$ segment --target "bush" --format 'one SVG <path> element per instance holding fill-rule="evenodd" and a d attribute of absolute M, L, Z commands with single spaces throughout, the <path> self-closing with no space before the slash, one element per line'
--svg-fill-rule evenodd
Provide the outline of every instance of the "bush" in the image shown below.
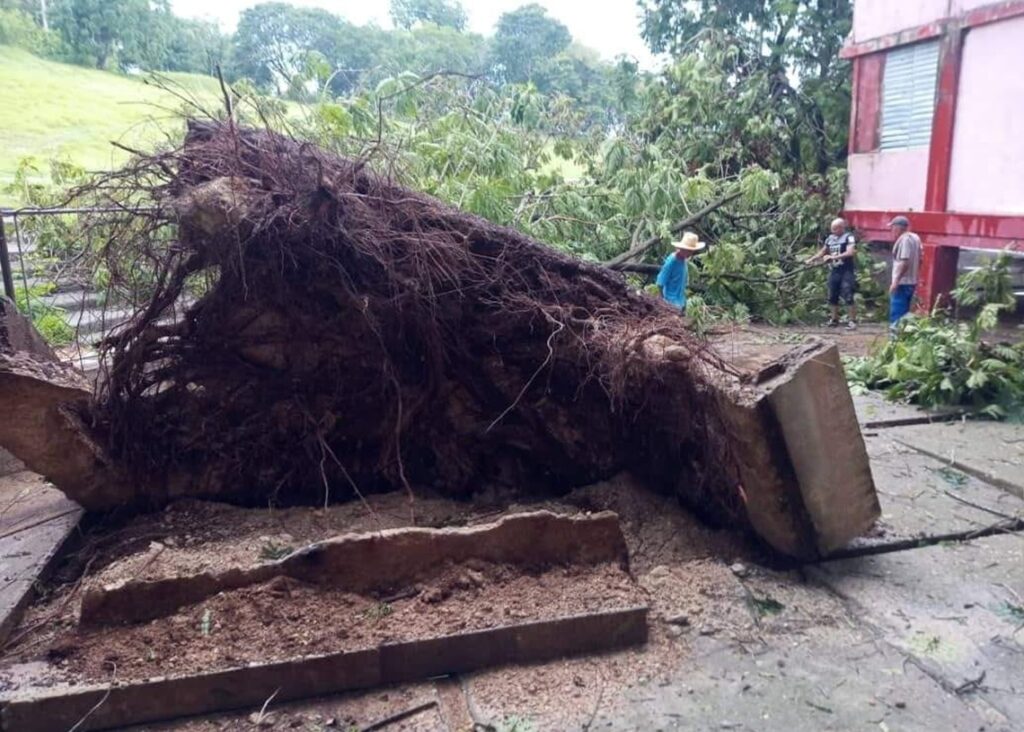
<path fill-rule="evenodd" d="M 0 45 L 9 45 L 22 48 L 38 55 L 49 56 L 56 56 L 60 54 L 62 46 L 61 40 L 58 34 L 52 31 L 45 31 L 37 25 L 29 14 L 19 10 L 11 9 L 0 9 Z"/>
<path fill-rule="evenodd" d="M 74 338 L 74 331 L 67 321 L 66 311 L 45 302 L 42 298 L 53 292 L 55 285 L 49 284 L 32 286 L 27 293 L 23 287 L 16 292 L 17 307 L 24 314 L 29 317 L 38 331 L 51 346 L 58 347 L 70 345 Z"/>
<path fill-rule="evenodd" d="M 988 342 L 984 338 L 997 327 L 1000 312 L 1014 308 L 1015 303 L 1008 280 L 1008 258 L 1004 255 L 989 266 L 964 276 L 954 295 L 959 304 L 981 307 L 977 316 L 969 322 L 958 322 L 950 318 L 948 312 L 938 310 L 924 317 L 909 317 L 902 322 L 898 337 L 890 341 L 875 355 L 847 361 L 847 375 L 852 385 L 862 388 L 883 390 L 888 399 L 908 402 L 926 407 L 965 406 L 988 416 L 999 419 L 1024 415 L 1024 343 Z"/>

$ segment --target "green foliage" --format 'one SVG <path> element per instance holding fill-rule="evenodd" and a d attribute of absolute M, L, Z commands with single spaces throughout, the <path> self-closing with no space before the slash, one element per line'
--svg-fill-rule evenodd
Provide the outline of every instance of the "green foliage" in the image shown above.
<path fill-rule="evenodd" d="M 993 610 L 995 614 L 1018 627 L 1024 627 L 1024 606 L 1005 601 L 994 606 Z"/>
<path fill-rule="evenodd" d="M 379 602 L 367 608 L 362 614 L 365 619 L 372 623 L 377 624 L 393 613 L 393 609 L 392 605 L 386 602 Z"/>
<path fill-rule="evenodd" d="M 130 60 L 138 60 L 147 56 L 149 45 L 160 38 L 146 32 L 151 12 L 148 0 L 58 0 L 52 3 L 52 23 L 60 33 L 74 60 L 103 69 Z"/>
<path fill-rule="evenodd" d="M 758 616 L 762 617 L 770 615 L 779 615 L 786 607 L 771 596 L 759 597 L 751 595 L 750 599 L 752 607 Z"/>
<path fill-rule="evenodd" d="M 408 30 L 419 24 L 431 24 L 441 27 L 445 27 L 460 31 L 464 30 L 468 20 L 465 9 L 458 0 L 391 0 L 390 7 L 390 17 L 397 28 Z"/>
<path fill-rule="evenodd" d="M 42 336 L 51 346 L 58 347 L 69 345 L 73 341 L 74 331 L 68 322 L 66 311 L 46 303 L 43 298 L 51 294 L 55 288 L 52 283 L 33 285 L 26 291 L 24 287 L 16 284 L 16 304 L 20 312 L 27 316 Z"/>
<path fill-rule="evenodd" d="M 60 36 L 53 31 L 45 31 L 39 26 L 28 12 L 17 8 L 9 8 L 0 6 L 0 45 L 9 45 L 24 49 L 36 54 L 44 56 L 54 56 L 59 54 L 62 48 Z"/>
<path fill-rule="evenodd" d="M 283 2 L 268 2 L 246 8 L 240 15 L 234 39 L 235 51 L 234 73 L 248 78 L 264 88 L 283 94 L 304 68 L 307 54 L 315 50 L 328 58 L 332 58 L 334 49 L 344 38 L 345 34 L 352 26 L 336 16 L 322 9 L 296 7 Z"/>
<path fill-rule="evenodd" d="M 272 561 L 278 561 L 290 555 L 293 551 L 292 547 L 284 544 L 279 544 L 271 540 L 269 540 L 261 546 L 259 553 L 259 558 L 263 560 Z"/>
<path fill-rule="evenodd" d="M 670 51 L 684 58 L 691 56 L 696 48 L 705 58 L 718 53 L 714 66 L 727 70 L 728 94 L 738 103 L 734 108 L 751 107 L 758 111 L 747 118 L 750 133 L 760 138 L 774 138 L 788 165 L 822 173 L 845 157 L 850 95 L 849 64 L 839 58 L 839 52 L 852 26 L 851 0 L 824 2 L 811 0 L 704 0 L 682 3 L 671 0 L 652 0 L 644 4 L 644 35 L 655 51 Z"/>
<path fill-rule="evenodd" d="M 499 721 L 495 727 L 496 732 L 537 732 L 537 727 L 533 722 L 526 718 L 515 715 L 511 715 L 506 717 Z"/>
<path fill-rule="evenodd" d="M 1007 262 L 1002 257 L 983 270 L 964 277 L 955 294 L 962 302 L 966 300 L 982 307 L 972 322 L 957 322 L 940 310 L 926 316 L 904 318 L 898 335 L 873 356 L 852 360 L 847 363 L 847 375 L 851 382 L 862 387 L 883 390 L 888 398 L 928 407 L 965 406 L 996 419 L 1019 416 L 1024 410 L 1024 343 L 990 343 L 983 338 L 998 325 L 999 312 L 1012 308 L 1014 300 L 1009 291 Z"/>
<path fill-rule="evenodd" d="M 493 58 L 503 79 L 515 83 L 523 83 L 534 80 L 535 73 L 559 53 L 568 48 L 572 40 L 570 32 L 565 25 L 547 15 L 547 11 L 542 6 L 533 3 L 503 14 L 498 21 L 492 44 Z"/>

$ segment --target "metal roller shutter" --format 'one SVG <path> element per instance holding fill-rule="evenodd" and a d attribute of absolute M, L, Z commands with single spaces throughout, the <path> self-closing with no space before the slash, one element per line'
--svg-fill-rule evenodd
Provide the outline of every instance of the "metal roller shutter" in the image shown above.
<path fill-rule="evenodd" d="M 939 43 L 935 41 L 894 49 L 887 54 L 883 81 L 883 92 L 881 146 L 883 150 L 926 146 L 930 143 L 937 82 Z"/>

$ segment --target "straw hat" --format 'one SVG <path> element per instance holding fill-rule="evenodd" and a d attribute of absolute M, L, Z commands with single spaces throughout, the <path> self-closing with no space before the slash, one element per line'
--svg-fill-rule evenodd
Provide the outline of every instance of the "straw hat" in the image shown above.
<path fill-rule="evenodd" d="M 705 242 L 699 241 L 698 234 L 691 232 L 686 232 L 681 241 L 672 243 L 672 247 L 679 250 L 697 253 L 704 250 L 707 246 Z"/>

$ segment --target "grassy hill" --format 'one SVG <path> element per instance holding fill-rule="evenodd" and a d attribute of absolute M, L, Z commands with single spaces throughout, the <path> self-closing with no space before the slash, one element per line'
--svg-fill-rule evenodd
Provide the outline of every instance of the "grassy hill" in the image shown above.
<path fill-rule="evenodd" d="M 127 154 L 112 147 L 110 141 L 115 140 L 131 146 L 150 145 L 182 129 L 174 113 L 182 109 L 182 101 L 169 92 L 145 82 L 144 78 L 121 75 L 42 59 L 23 50 L 7 46 L 0 47 L 0 187 L 10 182 L 21 159 L 30 155 L 40 169 L 39 178 L 47 177 L 47 162 L 55 157 L 65 158 L 90 170 L 106 170 L 123 161 Z M 160 75 L 184 93 L 216 108 L 220 94 L 217 80 L 207 76 L 171 73 Z"/>

